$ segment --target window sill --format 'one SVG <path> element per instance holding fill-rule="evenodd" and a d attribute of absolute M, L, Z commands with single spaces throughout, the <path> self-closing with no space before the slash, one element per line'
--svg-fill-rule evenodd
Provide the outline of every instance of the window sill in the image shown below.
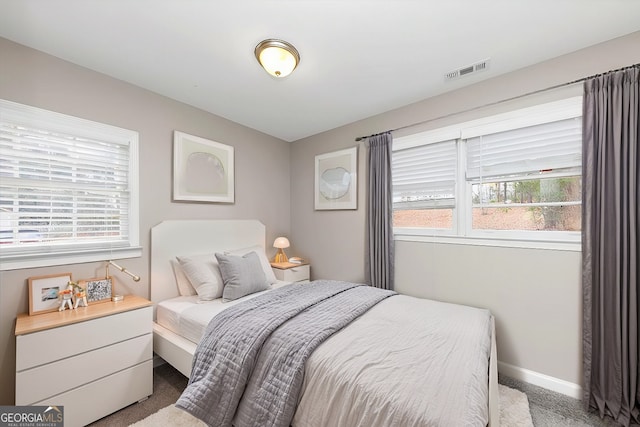
<path fill-rule="evenodd" d="M 422 235 L 414 234 L 404 234 L 398 233 L 393 236 L 395 241 L 421 242 L 466 245 L 518 248 L 547 250 L 580 252 L 582 250 L 580 241 L 541 240 L 533 240 L 511 239 L 498 238 L 476 237 Z"/>
<path fill-rule="evenodd" d="M 94 250 L 71 251 L 58 253 L 36 254 L 25 254 L 8 256 L 2 255 L 0 250 L 0 271 L 12 270 L 72 264 L 119 259 L 140 257 L 142 254 L 142 247 L 129 247 L 127 248 L 114 248 Z"/>

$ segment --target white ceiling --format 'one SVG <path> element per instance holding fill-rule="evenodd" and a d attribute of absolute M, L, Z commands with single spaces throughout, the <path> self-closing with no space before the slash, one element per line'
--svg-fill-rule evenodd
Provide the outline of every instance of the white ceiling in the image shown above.
<path fill-rule="evenodd" d="M 640 0 L 341 0 L 327 1 L 305 0 L 0 0 L 0 36 L 183 102 L 287 141 L 293 141 L 598 43 L 640 30 Z M 301 54 L 301 63 L 292 75 L 283 79 L 274 79 L 260 68 L 252 52 L 257 43 L 266 38 L 281 38 L 294 44 Z M 489 70 L 447 82 L 444 73 L 490 58 Z"/>

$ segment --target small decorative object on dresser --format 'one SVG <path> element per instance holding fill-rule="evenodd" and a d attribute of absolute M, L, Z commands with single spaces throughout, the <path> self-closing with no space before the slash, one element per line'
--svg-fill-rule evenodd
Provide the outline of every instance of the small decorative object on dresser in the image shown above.
<path fill-rule="evenodd" d="M 84 307 L 88 306 L 88 303 L 86 293 L 86 281 L 79 281 L 81 283 L 69 282 L 73 289 L 74 299 L 74 309 L 80 307 L 78 306 Z"/>
<path fill-rule="evenodd" d="M 289 282 L 295 282 L 310 281 L 310 265 L 306 262 L 297 263 L 285 262 L 278 263 L 273 261 L 271 264 L 273 272 L 278 280 Z"/>
<path fill-rule="evenodd" d="M 48 312 L 57 311 L 60 307 L 59 293 L 65 290 L 68 284 L 72 279 L 71 273 L 60 273 L 51 275 L 32 277 L 28 278 L 29 288 L 29 315 L 39 314 Z"/>
<path fill-rule="evenodd" d="M 73 305 L 74 289 L 70 281 L 66 288 L 58 292 L 60 302 L 60 306 L 58 311 L 64 311 L 68 307 L 70 310 L 74 308 Z"/>
<path fill-rule="evenodd" d="M 86 280 L 86 296 L 88 304 L 107 302 L 111 301 L 113 294 L 113 283 L 111 277 L 104 278 L 97 278 Z"/>

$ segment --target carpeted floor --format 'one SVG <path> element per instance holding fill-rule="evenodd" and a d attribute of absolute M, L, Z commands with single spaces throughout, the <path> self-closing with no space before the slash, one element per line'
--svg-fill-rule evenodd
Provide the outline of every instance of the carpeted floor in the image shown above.
<path fill-rule="evenodd" d="M 539 387 L 504 376 L 499 375 L 499 383 L 526 393 L 529 401 L 529 405 L 534 427 L 562 427 L 566 426 L 575 427 L 585 427 L 618 426 L 620 425 L 610 418 L 600 419 L 598 415 L 594 413 L 587 413 L 583 408 L 582 402 L 576 399 Z"/>
<path fill-rule="evenodd" d="M 586 426 L 617 426 L 612 420 L 602 421 L 594 414 L 585 413 L 579 401 L 541 388 L 517 381 L 500 375 L 499 382 L 507 387 L 524 392 L 528 396 L 531 418 L 535 427 Z M 167 363 L 154 368 L 154 394 L 148 399 L 140 403 L 131 405 L 90 425 L 92 427 L 125 427 L 142 420 L 174 403 L 178 398 L 187 384 L 187 379 Z M 186 424 L 180 424 L 182 418 L 180 413 L 177 418 L 171 421 L 170 426 L 192 426 L 193 419 L 184 416 Z M 503 423 L 503 427 L 510 427 L 531 425 L 517 417 L 508 422 L 512 424 Z M 510 397 L 502 393 L 501 400 Z"/>

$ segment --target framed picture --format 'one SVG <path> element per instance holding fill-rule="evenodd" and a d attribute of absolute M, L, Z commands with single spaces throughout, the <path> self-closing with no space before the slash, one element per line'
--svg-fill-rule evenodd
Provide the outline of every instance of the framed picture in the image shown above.
<path fill-rule="evenodd" d="M 315 156 L 315 210 L 357 209 L 357 146 L 351 148 Z"/>
<path fill-rule="evenodd" d="M 230 146 L 181 132 L 175 130 L 174 135 L 173 195 L 173 201 L 188 201 L 234 203 L 234 148 Z"/>
<path fill-rule="evenodd" d="M 72 279 L 71 273 L 62 273 L 52 275 L 33 277 L 28 278 L 29 290 L 29 315 L 33 315 L 55 311 L 57 311 L 60 305 L 58 293 L 66 289 L 68 284 Z"/>
<path fill-rule="evenodd" d="M 114 292 L 112 278 L 108 277 L 109 278 L 100 278 L 88 279 L 80 282 L 80 284 L 85 290 L 88 304 L 100 303 L 105 302 L 110 302 Z"/>

